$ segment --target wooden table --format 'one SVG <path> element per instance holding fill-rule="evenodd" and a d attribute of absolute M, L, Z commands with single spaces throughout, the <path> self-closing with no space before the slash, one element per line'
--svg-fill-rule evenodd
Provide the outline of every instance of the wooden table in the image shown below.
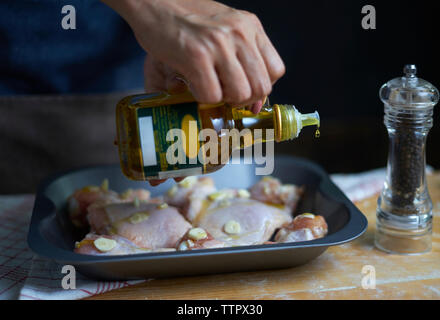
<path fill-rule="evenodd" d="M 440 172 L 428 177 L 429 190 L 434 204 L 434 218 L 432 252 L 415 256 L 389 255 L 378 250 L 373 246 L 375 227 L 375 215 L 377 195 L 356 204 L 368 218 L 369 226 L 365 234 L 356 240 L 346 244 L 329 248 L 325 253 L 304 266 L 288 269 L 215 275 L 153 280 L 137 285 L 113 291 L 90 298 L 91 299 L 440 299 Z M 376 289 L 362 289 L 362 278 L 367 275 L 362 273 L 362 268 L 366 265 L 374 266 L 376 278 Z"/>

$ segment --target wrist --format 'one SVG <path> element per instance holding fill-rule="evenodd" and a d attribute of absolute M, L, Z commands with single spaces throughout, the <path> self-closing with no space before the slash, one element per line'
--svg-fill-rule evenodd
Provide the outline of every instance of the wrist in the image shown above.
<path fill-rule="evenodd" d="M 151 9 L 157 5 L 156 3 L 163 1 L 151 0 L 99 0 L 111 8 L 121 16 L 128 24 L 132 26 L 132 24 L 136 21 L 136 17 L 142 12 L 142 16 L 144 16 L 144 19 L 148 17 L 148 12 L 152 11 Z"/>

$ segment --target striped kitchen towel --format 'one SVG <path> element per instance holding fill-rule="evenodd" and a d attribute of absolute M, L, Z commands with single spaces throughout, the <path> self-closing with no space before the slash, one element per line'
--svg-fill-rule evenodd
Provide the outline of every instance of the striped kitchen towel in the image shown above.
<path fill-rule="evenodd" d="M 41 258 L 33 254 L 27 245 L 27 234 L 34 201 L 34 195 L 0 196 L 0 299 L 30 299 L 34 300 L 45 299 L 79 299 L 142 282 L 145 280 L 131 281 L 115 281 L 109 282 L 92 280 L 76 273 L 76 289 L 63 289 L 62 280 L 66 273 L 62 273 L 62 266 L 50 260 Z"/>

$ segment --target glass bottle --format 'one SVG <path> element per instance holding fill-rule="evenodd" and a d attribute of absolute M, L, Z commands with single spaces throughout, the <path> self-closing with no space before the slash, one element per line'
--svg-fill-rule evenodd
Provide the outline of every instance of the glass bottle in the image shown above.
<path fill-rule="evenodd" d="M 320 122 L 319 113 L 301 114 L 293 105 L 264 105 L 260 113 L 255 114 L 243 107 L 232 107 L 225 103 L 211 104 L 202 104 L 196 102 L 190 92 L 178 94 L 170 94 L 162 93 L 144 94 L 125 97 L 118 103 L 116 112 L 117 132 L 117 143 L 119 150 L 121 168 L 124 174 L 130 179 L 139 180 L 162 179 L 209 173 L 218 170 L 226 163 L 234 149 L 242 149 L 257 143 L 273 141 L 279 142 L 296 138 L 303 127 L 313 125 L 319 128 Z M 234 128 L 239 135 L 238 143 L 229 143 Z M 217 143 L 218 149 L 207 151 L 209 142 Z M 174 155 L 180 151 L 177 164 L 170 160 L 169 155 Z M 228 150 L 221 150 L 221 144 L 227 140 Z M 210 138 L 203 137 L 207 131 L 212 134 Z"/>
<path fill-rule="evenodd" d="M 439 92 L 432 84 L 416 76 L 416 65 L 405 65 L 404 70 L 404 76 L 392 80 L 382 86 L 380 90 L 380 98 L 383 102 L 385 114 L 384 121 L 389 137 L 389 150 L 387 166 L 387 173 L 382 192 L 378 200 L 375 243 L 378 248 L 389 253 L 412 254 L 427 252 L 431 250 L 432 219 L 432 202 L 429 195 L 425 177 L 426 162 L 425 153 L 426 139 L 429 131 L 433 124 L 433 108 L 439 98 Z"/>

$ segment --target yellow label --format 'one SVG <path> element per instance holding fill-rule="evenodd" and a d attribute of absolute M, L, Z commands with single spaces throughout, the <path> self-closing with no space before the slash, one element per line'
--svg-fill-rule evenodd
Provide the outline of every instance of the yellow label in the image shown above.
<path fill-rule="evenodd" d="M 183 117 L 181 124 L 181 127 L 186 137 L 186 142 L 183 146 L 183 149 L 187 157 L 192 159 L 197 157 L 200 144 L 198 138 L 198 131 L 197 122 L 194 117 L 188 114 Z"/>

